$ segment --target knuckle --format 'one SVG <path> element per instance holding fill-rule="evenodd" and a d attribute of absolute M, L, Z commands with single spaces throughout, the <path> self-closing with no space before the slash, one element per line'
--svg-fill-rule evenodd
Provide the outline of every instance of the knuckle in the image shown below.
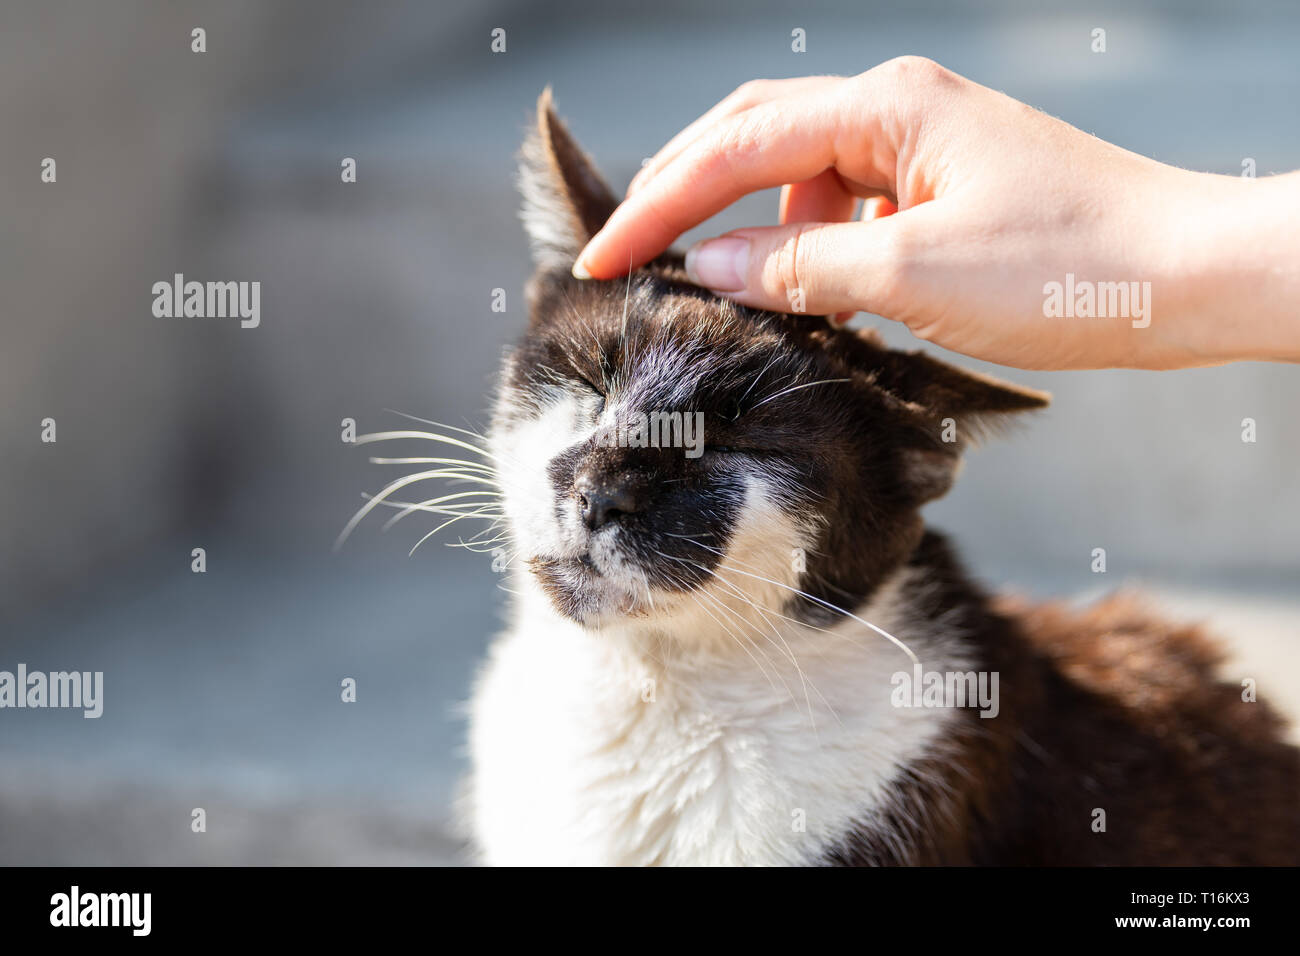
<path fill-rule="evenodd" d="M 815 275 L 815 263 L 817 259 L 817 231 L 814 224 L 799 224 L 786 232 L 767 256 L 763 283 L 765 291 L 771 296 L 783 299 L 787 304 L 787 311 L 797 312 L 805 311 L 802 304 L 817 293 L 810 285 Z"/>
<path fill-rule="evenodd" d="M 868 84 L 880 84 L 894 97 L 927 98 L 939 90 L 962 82 L 962 78 L 933 60 L 925 57 L 914 55 L 904 55 L 892 59 L 860 75 L 859 79 Z"/>
<path fill-rule="evenodd" d="M 741 84 L 727 97 L 728 104 L 742 108 L 752 106 L 769 98 L 772 87 L 773 81 L 766 79 L 753 79 Z"/>
<path fill-rule="evenodd" d="M 730 175 L 739 167 L 744 167 L 763 147 L 765 137 L 761 124 L 756 124 L 751 117 L 742 116 L 728 120 L 701 144 L 703 160 L 709 165 L 709 171 Z"/>
<path fill-rule="evenodd" d="M 731 146 L 726 135 L 715 134 L 706 137 L 690 147 L 684 161 L 685 173 L 691 180 L 698 183 L 719 181 L 732 176 L 734 159 Z"/>
<path fill-rule="evenodd" d="M 946 72 L 943 67 L 933 60 L 922 56 L 912 55 L 903 55 L 893 59 L 884 64 L 890 74 L 897 78 L 905 78 L 910 82 L 923 82 L 935 80 L 940 74 Z"/>

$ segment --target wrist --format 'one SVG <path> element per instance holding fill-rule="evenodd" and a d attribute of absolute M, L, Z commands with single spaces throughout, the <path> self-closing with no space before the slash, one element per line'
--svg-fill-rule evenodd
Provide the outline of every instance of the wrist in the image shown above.
<path fill-rule="evenodd" d="M 1164 368 L 1209 365 L 1242 360 L 1300 361 L 1300 258 L 1294 216 L 1300 205 L 1300 178 L 1295 175 L 1252 179 L 1180 171 L 1163 204 L 1161 248 L 1154 265 L 1153 328 L 1162 323 L 1152 341 L 1152 366 Z"/>

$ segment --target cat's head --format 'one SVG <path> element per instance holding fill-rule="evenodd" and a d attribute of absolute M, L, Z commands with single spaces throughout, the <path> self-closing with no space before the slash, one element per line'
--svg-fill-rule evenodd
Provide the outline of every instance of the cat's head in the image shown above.
<path fill-rule="evenodd" d="M 618 202 L 553 112 L 548 91 L 539 101 L 537 126 L 524 147 L 521 175 L 524 220 L 538 267 L 529 285 L 530 327 L 506 361 L 491 436 L 516 557 L 561 613 L 592 628 L 707 611 L 721 619 L 737 591 L 781 613 L 816 619 L 831 605 L 850 609 L 906 560 L 921 536 L 920 505 L 948 491 L 968 441 L 1010 413 L 1044 406 L 1047 396 L 957 369 L 918 352 L 889 351 L 872 333 L 832 329 L 822 317 L 758 312 L 721 299 L 688 283 L 679 256 L 670 253 L 619 281 L 578 280 L 569 273 L 577 254 Z"/>

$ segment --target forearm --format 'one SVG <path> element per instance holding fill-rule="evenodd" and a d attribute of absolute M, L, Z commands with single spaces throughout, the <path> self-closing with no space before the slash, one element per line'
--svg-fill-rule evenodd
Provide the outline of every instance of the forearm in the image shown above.
<path fill-rule="evenodd" d="M 1300 173 L 1256 179 L 1183 173 L 1167 206 L 1168 253 L 1156 267 L 1163 277 L 1153 304 L 1154 367 L 1184 367 L 1242 360 L 1300 361 Z"/>

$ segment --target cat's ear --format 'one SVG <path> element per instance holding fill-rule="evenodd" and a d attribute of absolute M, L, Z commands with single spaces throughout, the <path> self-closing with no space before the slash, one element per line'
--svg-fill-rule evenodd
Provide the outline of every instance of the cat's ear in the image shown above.
<path fill-rule="evenodd" d="M 922 410 L 928 417 L 953 420 L 967 429 L 962 441 L 977 439 L 1009 422 L 1009 417 L 1015 413 L 1045 408 L 1050 402 L 1050 394 L 954 366 L 918 351 L 906 352 L 890 350 L 876 382 L 898 397 Z"/>
<path fill-rule="evenodd" d="M 875 384 L 903 403 L 902 410 L 917 441 L 905 443 L 902 449 L 904 484 L 918 503 L 938 497 L 949 490 L 959 470 L 961 452 L 972 443 L 1011 424 L 1017 413 L 1044 408 L 1050 403 L 1050 394 L 950 365 L 921 352 L 885 351 Z"/>
<path fill-rule="evenodd" d="M 528 135 L 522 148 L 519 172 L 519 184 L 523 199 L 521 214 L 531 245 L 535 264 L 540 268 L 570 268 L 587 241 L 602 227 L 618 203 L 612 192 L 555 113 L 551 92 L 548 86 L 539 97 L 535 129 Z"/>

